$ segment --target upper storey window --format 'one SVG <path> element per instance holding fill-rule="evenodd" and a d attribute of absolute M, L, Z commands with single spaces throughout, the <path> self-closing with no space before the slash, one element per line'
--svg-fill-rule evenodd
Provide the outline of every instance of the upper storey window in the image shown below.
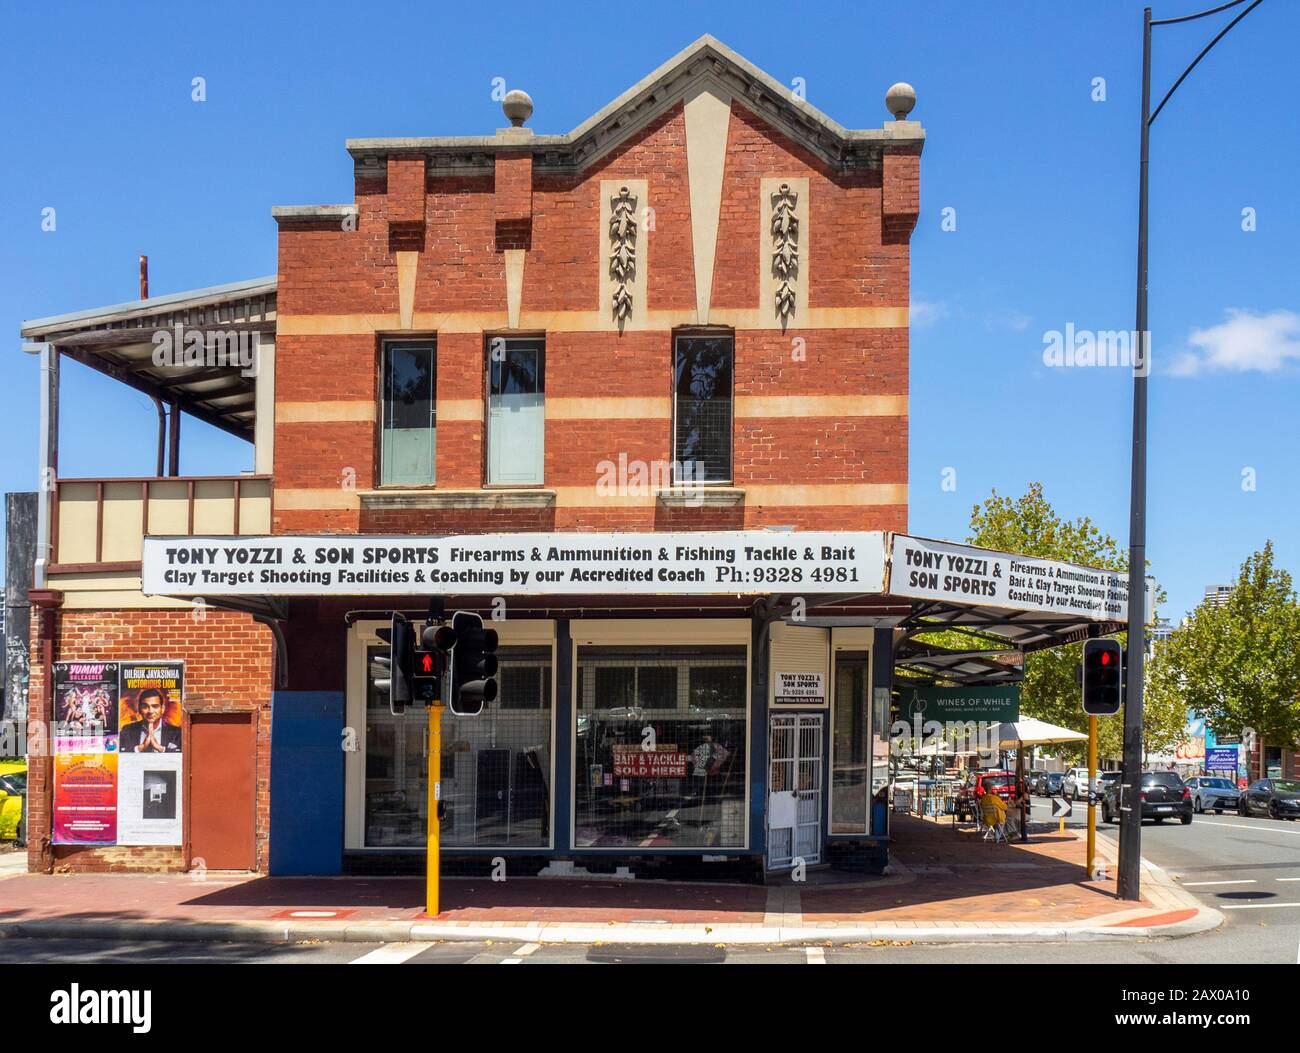
<path fill-rule="evenodd" d="M 676 336 L 674 351 L 674 473 L 677 484 L 724 483 L 732 481 L 732 453 L 734 342 L 733 336 Z"/>
<path fill-rule="evenodd" d="M 544 342 L 541 338 L 517 339 L 494 337 L 488 341 L 487 479 L 488 485 L 539 485 L 543 482 L 545 414 L 544 399 Z"/>
<path fill-rule="evenodd" d="M 432 485 L 435 481 L 435 435 L 436 347 L 433 340 L 415 342 L 392 342 L 384 344 L 381 379 L 382 401 L 381 485 Z"/>

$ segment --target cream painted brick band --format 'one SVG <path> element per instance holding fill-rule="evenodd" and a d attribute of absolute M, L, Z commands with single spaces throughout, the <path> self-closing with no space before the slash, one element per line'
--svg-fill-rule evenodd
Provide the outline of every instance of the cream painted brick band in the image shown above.
<path fill-rule="evenodd" d="M 402 332 L 402 318 L 396 313 L 336 315 L 280 315 L 277 321 L 277 336 L 359 335 Z M 874 329 L 907 328 L 910 320 L 907 306 L 891 307 L 830 307 L 808 308 L 789 326 L 789 333 L 823 329 Z M 463 334 L 475 334 L 513 328 L 505 311 L 484 312 L 416 312 L 410 327 L 412 331 Z M 604 332 L 610 328 L 604 311 L 526 311 L 521 313 L 518 329 L 551 333 Z M 759 308 L 731 309 L 714 307 L 710 309 L 710 323 L 745 331 L 780 331 L 770 312 Z M 696 324 L 696 310 L 647 310 L 643 325 L 634 325 L 630 318 L 625 331 L 663 331 Z"/>
<path fill-rule="evenodd" d="M 737 419 L 770 418 L 844 418 L 908 415 L 908 398 L 904 395 L 878 396 L 735 396 L 735 410 Z M 546 419 L 567 421 L 636 419 L 653 420 L 672 420 L 672 401 L 666 397 L 550 397 L 545 403 Z M 374 402 L 364 399 L 351 401 L 285 402 L 276 406 L 277 423 L 373 422 L 375 418 Z M 444 399 L 437 402 L 437 418 L 441 422 L 462 421 L 482 422 L 483 402 L 475 399 Z"/>
<path fill-rule="evenodd" d="M 339 400 L 312 402 L 281 402 L 276 405 L 275 418 L 277 423 L 370 422 L 375 421 L 375 406 L 371 400 Z"/>
<path fill-rule="evenodd" d="M 669 397 L 618 397 L 596 398 L 570 397 L 547 397 L 545 404 L 545 415 L 548 420 L 656 419 L 672 419 L 672 403 Z"/>
<path fill-rule="evenodd" d="M 908 396 L 902 395 L 796 396 L 738 396 L 734 398 L 736 418 L 795 417 L 833 417 L 838 418 L 888 416 L 906 416 L 908 412 Z"/>
<path fill-rule="evenodd" d="M 865 484 L 752 485 L 743 487 L 746 505 L 771 507 L 845 506 L 880 506 L 905 505 L 909 497 L 906 483 Z M 333 488 L 303 489 L 276 489 L 275 494 L 276 510 L 319 510 L 358 509 L 361 505 L 359 492 Z M 654 493 L 615 494 L 607 495 L 598 493 L 595 486 L 554 487 L 557 507 L 570 508 L 646 507 L 654 505 L 657 499 Z"/>

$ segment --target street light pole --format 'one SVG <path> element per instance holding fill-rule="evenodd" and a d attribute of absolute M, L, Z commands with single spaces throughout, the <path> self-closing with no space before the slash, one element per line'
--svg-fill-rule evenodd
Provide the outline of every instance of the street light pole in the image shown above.
<path fill-rule="evenodd" d="M 1141 812 L 1140 791 L 1142 760 L 1146 612 L 1145 608 L 1147 471 L 1147 385 L 1151 364 L 1148 318 L 1148 173 L 1150 126 L 1184 79 L 1224 35 L 1263 1 L 1254 0 L 1211 40 L 1179 77 L 1152 113 L 1150 108 L 1152 27 L 1191 21 L 1239 6 L 1247 0 L 1236 0 L 1189 16 L 1153 21 L 1150 7 L 1144 9 L 1136 302 L 1136 357 L 1134 362 L 1130 532 L 1128 576 L 1128 655 L 1123 742 L 1123 785 L 1120 838 L 1120 852 L 1117 891 L 1120 900 L 1140 900 Z"/>

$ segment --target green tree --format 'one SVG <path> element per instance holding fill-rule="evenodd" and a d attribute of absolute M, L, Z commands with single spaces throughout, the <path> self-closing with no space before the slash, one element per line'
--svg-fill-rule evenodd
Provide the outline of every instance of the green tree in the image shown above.
<path fill-rule="evenodd" d="M 1235 734 L 1251 728 L 1260 741 L 1293 749 L 1300 740 L 1300 609 L 1290 573 L 1275 566 L 1272 541 L 1243 562 L 1235 587 L 1222 605 L 1203 603 L 1156 653 L 1150 678 L 1164 690 L 1178 691 L 1187 707 L 1205 717 L 1210 727 L 1222 734 Z"/>
<path fill-rule="evenodd" d="M 1123 572 L 1127 570 L 1127 554 L 1114 538 L 1098 529 L 1086 515 L 1071 520 L 1060 517 L 1045 496 L 1042 484 L 1034 481 L 1023 496 L 1012 498 L 994 491 L 988 499 L 973 508 L 968 541 L 974 545 Z M 1081 659 L 1081 643 L 1039 650 L 1026 656 L 1022 700 L 1023 714 L 1086 733 L 1088 721 L 1081 708 L 1080 691 L 1074 672 Z M 1186 723 L 1186 707 L 1173 696 L 1163 695 L 1157 704 L 1144 706 L 1144 736 L 1147 753 L 1170 749 L 1180 738 Z M 1102 756 L 1118 756 L 1122 751 L 1122 717 L 1099 719 L 1099 750 Z M 1086 748 L 1079 746 L 1068 751 L 1080 756 Z"/>

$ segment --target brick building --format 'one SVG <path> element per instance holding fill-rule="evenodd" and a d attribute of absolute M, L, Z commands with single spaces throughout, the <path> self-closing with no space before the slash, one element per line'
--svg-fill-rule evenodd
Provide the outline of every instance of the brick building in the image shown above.
<path fill-rule="evenodd" d="M 887 547 L 907 529 L 909 237 L 917 219 L 922 132 L 906 85 L 891 89 L 882 128 L 846 129 L 712 38 L 702 38 L 566 135 L 534 134 L 529 97 L 514 91 L 503 102 L 511 126 L 476 137 L 349 140 L 356 194 L 352 204 L 278 207 L 278 276 L 26 323 L 23 336 L 42 345 L 50 380 L 46 450 L 50 477 L 34 599 L 32 715 L 58 720 L 47 682 L 58 661 L 185 660 L 183 831 L 175 844 L 57 844 L 52 761 L 32 759 L 31 850 L 33 868 L 210 868 L 322 874 L 421 867 L 428 805 L 425 710 L 394 714 L 374 680 L 391 610 L 422 616 L 430 599 L 487 616 L 500 634 L 500 696 L 478 717 L 444 717 L 441 758 L 444 865 L 474 870 L 503 855 L 514 866 L 656 867 L 667 861 L 762 872 L 804 862 L 873 867 L 884 859 L 889 707 L 897 633 L 914 601 L 886 593 Z M 58 363 L 72 357 L 160 400 L 159 471 L 150 479 L 74 480 L 57 475 Z M 196 479 L 176 474 L 182 411 L 250 440 L 254 472 Z M 157 355 L 159 332 L 254 341 L 255 370 Z M 283 559 L 245 574 L 242 562 Z"/>

